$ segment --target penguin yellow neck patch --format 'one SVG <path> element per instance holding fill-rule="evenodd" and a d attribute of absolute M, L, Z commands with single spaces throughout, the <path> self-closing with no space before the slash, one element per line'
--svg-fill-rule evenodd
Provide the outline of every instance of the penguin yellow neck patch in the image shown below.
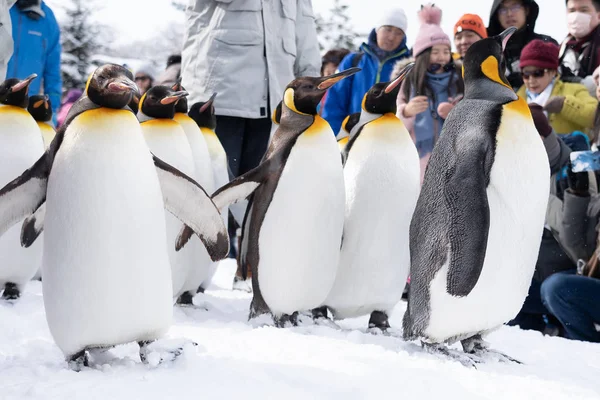
<path fill-rule="evenodd" d="M 308 115 L 310 114 L 303 113 L 297 110 L 294 100 L 294 91 L 292 88 L 288 88 L 285 92 L 284 97 L 284 102 L 285 104 L 288 108 L 296 113 L 303 115 Z"/>
<path fill-rule="evenodd" d="M 525 99 L 520 96 L 517 97 L 520 97 L 516 100 L 505 105 L 504 107 L 507 109 L 515 111 L 522 115 L 526 117 L 532 118 L 530 109 Z"/>
<path fill-rule="evenodd" d="M 144 93 L 139 101 L 138 106 L 138 110 L 142 110 L 142 106 L 147 94 L 147 93 L 148 92 Z"/>
<path fill-rule="evenodd" d="M 481 65 L 481 69 L 484 75 L 493 81 L 511 89 L 513 89 L 502 80 L 499 75 L 499 67 L 498 60 L 493 56 L 489 56 Z"/>
<path fill-rule="evenodd" d="M 362 110 L 367 111 L 365 107 L 365 106 L 366 101 L 367 97 L 366 93 L 363 97 L 361 104 L 361 108 Z"/>
<path fill-rule="evenodd" d="M 88 94 L 89 86 L 90 86 L 93 75 L 93 72 L 88 78 L 87 83 L 86 81 L 85 92 L 86 96 Z"/>

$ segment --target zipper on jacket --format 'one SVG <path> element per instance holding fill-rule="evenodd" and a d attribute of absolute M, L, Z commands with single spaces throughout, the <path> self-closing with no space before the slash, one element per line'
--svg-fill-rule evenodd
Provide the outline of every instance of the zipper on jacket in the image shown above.
<path fill-rule="evenodd" d="M 379 61 L 378 68 L 377 70 L 375 83 L 379 83 L 379 82 L 381 78 L 381 72 L 386 62 L 394 58 L 398 57 L 407 52 L 407 51 L 408 50 L 404 49 L 403 50 L 388 57 L 383 60 Z M 376 55 L 372 53 L 368 47 L 369 46 L 365 46 L 364 51 L 370 55 L 374 56 L 378 61 L 379 59 Z"/>

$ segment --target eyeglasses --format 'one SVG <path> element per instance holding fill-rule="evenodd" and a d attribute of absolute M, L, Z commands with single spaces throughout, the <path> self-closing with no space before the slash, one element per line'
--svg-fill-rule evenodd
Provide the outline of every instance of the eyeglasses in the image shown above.
<path fill-rule="evenodd" d="M 515 4 L 515 5 L 508 7 L 500 7 L 498 10 L 498 14 L 504 16 L 508 14 L 509 11 L 512 14 L 517 12 L 523 9 L 523 5 L 519 4 Z"/>
<path fill-rule="evenodd" d="M 135 79 L 135 81 L 145 80 L 149 80 L 150 78 L 147 76 L 136 76 Z"/>
<path fill-rule="evenodd" d="M 521 76 L 523 80 L 526 80 L 530 78 L 531 77 L 540 78 L 544 76 L 548 70 L 546 69 L 539 69 L 529 72 L 521 72 Z"/>

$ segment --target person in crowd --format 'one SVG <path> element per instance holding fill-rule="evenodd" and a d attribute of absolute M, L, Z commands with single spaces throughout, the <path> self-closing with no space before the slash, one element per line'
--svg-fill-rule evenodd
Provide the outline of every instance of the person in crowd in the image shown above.
<path fill-rule="evenodd" d="M 151 63 L 145 63 L 135 71 L 135 82 L 138 88 L 140 95 L 142 95 L 152 87 L 155 85 L 155 69 Z"/>
<path fill-rule="evenodd" d="M 58 114 L 57 119 L 57 127 L 60 127 L 65 121 L 69 111 L 72 106 L 83 94 L 83 89 L 73 88 L 68 90 L 63 98 Z"/>
<path fill-rule="evenodd" d="M 321 68 L 321 76 L 327 76 L 331 75 L 335 73 L 344 57 L 348 55 L 350 51 L 346 49 L 332 49 L 324 53 L 326 54 L 322 57 Z M 321 101 L 318 110 L 321 115 L 323 110 L 324 105 L 328 92 L 326 92 Z"/>
<path fill-rule="evenodd" d="M 560 52 L 560 73 L 564 81 L 582 82 L 593 96 L 597 85 L 593 78 L 593 73 L 600 65 L 600 26 L 600 0 L 566 0 L 568 35 L 561 45 Z"/>
<path fill-rule="evenodd" d="M 311 0 L 258 2 L 244 1 L 210 1 L 196 0 L 186 9 L 187 25 L 182 56 L 182 84 L 190 93 L 188 104 L 206 100 L 215 92 L 219 93 L 214 103 L 217 122 L 216 133 L 226 152 L 233 177 L 241 175 L 257 166 L 262 158 L 268 146 L 272 128 L 271 115 L 281 100 L 286 86 L 298 76 L 320 76 L 320 59 L 315 20 Z M 249 284 L 242 281 L 239 264 L 233 286 L 247 290 Z M 235 224 L 230 222 L 230 235 L 235 235 Z M 232 244 L 230 256 L 235 258 L 235 248 Z M 233 237 L 231 243 L 237 243 Z"/>
<path fill-rule="evenodd" d="M 12 36 L 14 40 L 14 52 L 8 64 L 7 76 L 14 78 L 22 79 L 34 73 L 38 76 L 29 86 L 29 94 L 47 94 L 52 105 L 53 121 L 55 125 L 62 92 L 62 80 L 60 67 L 61 57 L 60 29 L 53 12 L 43 0 L 17 0 L 15 4 L 10 10 L 10 15 L 12 23 Z"/>
<path fill-rule="evenodd" d="M 12 25 L 9 10 L 15 2 L 17 0 L 0 0 L 0 83 L 6 79 L 6 75 L 8 63 L 13 53 Z"/>
<path fill-rule="evenodd" d="M 421 161 L 421 181 L 430 155 L 441 132 L 445 118 L 462 96 L 464 85 L 460 71 L 456 70 L 454 62 L 451 56 L 451 40 L 440 28 L 441 18 L 441 10 L 434 5 L 426 5 L 417 13 L 422 23 L 419 30 L 413 49 L 415 57 L 415 66 L 403 83 L 398 96 L 397 116 L 403 121 L 415 142 Z"/>
<path fill-rule="evenodd" d="M 175 84 L 180 77 L 181 71 L 181 60 L 182 58 L 180 54 L 176 54 L 174 55 L 170 55 L 167 60 L 166 68 L 156 80 L 155 85 L 162 85 L 171 87 Z"/>
<path fill-rule="evenodd" d="M 488 27 L 488 36 L 494 36 L 499 34 L 506 29 L 513 26 L 519 29 L 512 36 L 508 42 L 504 53 L 506 61 L 506 75 L 509 82 L 515 91 L 523 84 L 520 73 L 519 64 L 520 55 L 523 48 L 532 40 L 539 39 L 552 42 L 558 44 L 554 39 L 548 36 L 535 33 L 535 26 L 539 11 L 539 7 L 535 0 L 495 0 L 492 5 Z"/>
<path fill-rule="evenodd" d="M 481 17 L 475 14 L 465 14 L 459 18 L 454 27 L 454 42 L 458 55 L 458 59 L 454 61 L 456 62 L 463 59 L 467 51 L 473 43 L 488 37 L 486 28 Z"/>
<path fill-rule="evenodd" d="M 541 105 L 548 115 L 550 125 L 559 134 L 569 134 L 575 131 L 590 133 L 593 126 L 598 100 L 590 95 L 586 87 L 580 83 L 573 83 L 563 82 L 557 71 L 559 66 L 559 47 L 553 43 L 535 39 L 527 44 L 522 51 L 519 66 L 524 84 L 517 92 L 520 96 L 526 99 L 528 103 L 535 103 Z"/>
<path fill-rule="evenodd" d="M 410 57 L 410 51 L 406 44 L 406 32 L 408 25 L 406 14 L 402 9 L 388 9 L 383 12 L 379 21 L 370 34 L 367 43 L 363 43 L 360 47 L 360 51 L 351 53 L 346 56 L 338 67 L 339 70 L 345 70 L 352 67 L 360 67 L 361 71 L 337 84 L 329 90 L 322 112 L 323 118 L 327 120 L 335 133 L 339 132 L 342 123 L 346 116 L 360 111 L 362 100 L 367 91 L 376 83 L 389 81 L 395 62 Z"/>

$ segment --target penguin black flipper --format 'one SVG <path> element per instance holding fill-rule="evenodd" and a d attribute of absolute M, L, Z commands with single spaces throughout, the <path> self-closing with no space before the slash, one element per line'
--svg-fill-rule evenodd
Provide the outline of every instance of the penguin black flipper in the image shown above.
<path fill-rule="evenodd" d="M 42 232 L 44 228 L 44 224 L 46 209 L 46 204 L 44 201 L 37 209 L 33 214 L 27 217 L 24 221 L 22 225 L 20 238 L 22 247 L 27 248 L 31 246 L 39 236 Z"/>
<path fill-rule="evenodd" d="M 226 257 L 229 251 L 229 239 L 226 227 L 218 209 L 203 188 L 195 181 L 175 168 L 156 157 L 152 154 L 162 192 L 165 208 L 195 232 L 206 247 L 208 253 L 213 261 L 217 261 Z"/>

